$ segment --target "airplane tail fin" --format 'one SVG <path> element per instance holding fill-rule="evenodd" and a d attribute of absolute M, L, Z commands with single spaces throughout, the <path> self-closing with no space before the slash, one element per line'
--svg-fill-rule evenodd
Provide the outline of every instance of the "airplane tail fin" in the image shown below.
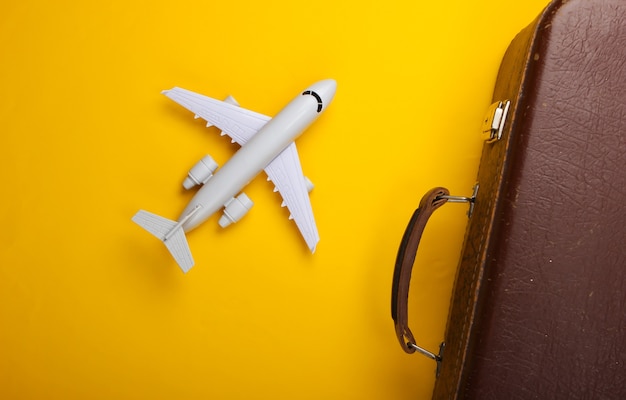
<path fill-rule="evenodd" d="M 183 272 L 187 273 L 194 263 L 182 225 L 176 222 L 146 211 L 141 210 L 133 216 L 132 221 L 136 223 L 140 226 L 163 242 Z"/>

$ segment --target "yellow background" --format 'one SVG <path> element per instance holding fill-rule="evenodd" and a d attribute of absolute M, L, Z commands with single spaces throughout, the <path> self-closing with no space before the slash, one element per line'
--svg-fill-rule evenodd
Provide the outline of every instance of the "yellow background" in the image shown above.
<path fill-rule="evenodd" d="M 504 2 L 499 0 L 427 2 L 399 1 L 173 1 L 41 2 L 26 0 L 0 5 L 0 363 L 0 399 L 422 399 L 430 396 L 434 382 L 434 363 L 424 357 L 404 354 L 396 341 L 390 313 L 391 280 L 396 252 L 404 228 L 424 191 L 444 184 L 455 194 L 470 194 L 483 141 L 477 131 L 490 99 L 499 63 L 509 41 L 540 12 L 547 0 Z M 309 84 L 323 78 L 336 78 L 339 87 L 333 104 L 297 142 L 304 171 L 317 186 L 311 198 L 322 241 L 312 256 L 271 185 L 260 176 L 245 189 L 256 205 L 240 223 L 221 231 L 216 215 L 188 236 L 197 265 L 185 276 L 161 244 L 129 220 L 140 207 L 175 219 L 191 196 L 180 188 L 185 172 L 207 152 L 222 165 L 237 147 L 159 93 L 177 85 L 220 99 L 231 93 L 245 107 L 271 116 Z M 443 336 L 451 288 L 466 223 L 466 206 L 450 205 L 438 212 L 429 225 L 411 289 L 410 323 L 421 345 L 435 350 Z"/>

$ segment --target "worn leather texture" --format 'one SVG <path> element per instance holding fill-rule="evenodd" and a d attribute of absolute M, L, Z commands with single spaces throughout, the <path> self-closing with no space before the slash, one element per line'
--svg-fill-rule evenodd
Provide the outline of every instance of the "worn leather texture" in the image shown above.
<path fill-rule="evenodd" d="M 512 100 L 512 112 L 502 140 L 484 147 L 478 178 L 481 187 L 468 231 L 451 304 L 440 376 L 435 387 L 433 398 L 520 399 L 626 399 L 626 0 L 572 0 L 552 2 L 540 17 L 515 39 L 504 57 L 494 93 L 494 100 Z"/>

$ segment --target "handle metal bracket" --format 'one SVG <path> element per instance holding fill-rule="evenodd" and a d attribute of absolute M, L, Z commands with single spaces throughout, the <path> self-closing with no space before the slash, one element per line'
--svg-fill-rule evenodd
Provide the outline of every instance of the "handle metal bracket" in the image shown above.
<path fill-rule="evenodd" d="M 478 193 L 479 187 L 479 183 L 476 183 L 473 188 L 473 192 L 471 196 L 472 197 L 458 196 L 442 195 L 437 197 L 437 199 L 444 199 L 451 203 L 469 203 L 469 209 L 467 215 L 469 219 L 472 215 L 474 210 L 476 197 Z"/>
<path fill-rule="evenodd" d="M 439 353 L 435 354 L 413 343 L 409 342 L 406 344 L 417 352 L 423 355 L 436 361 L 437 367 L 436 372 L 436 376 L 439 376 L 441 365 L 443 358 L 443 353 L 445 346 L 445 342 L 442 342 L 439 347 Z"/>

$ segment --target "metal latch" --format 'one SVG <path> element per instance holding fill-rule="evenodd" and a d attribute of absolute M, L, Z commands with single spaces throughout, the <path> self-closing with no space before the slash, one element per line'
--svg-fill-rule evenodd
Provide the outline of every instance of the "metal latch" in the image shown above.
<path fill-rule="evenodd" d="M 483 123 L 482 132 L 488 136 L 487 143 L 492 143 L 501 139 L 508 114 L 510 106 L 510 101 L 508 100 L 493 103 L 488 110 L 485 119 Z"/>

